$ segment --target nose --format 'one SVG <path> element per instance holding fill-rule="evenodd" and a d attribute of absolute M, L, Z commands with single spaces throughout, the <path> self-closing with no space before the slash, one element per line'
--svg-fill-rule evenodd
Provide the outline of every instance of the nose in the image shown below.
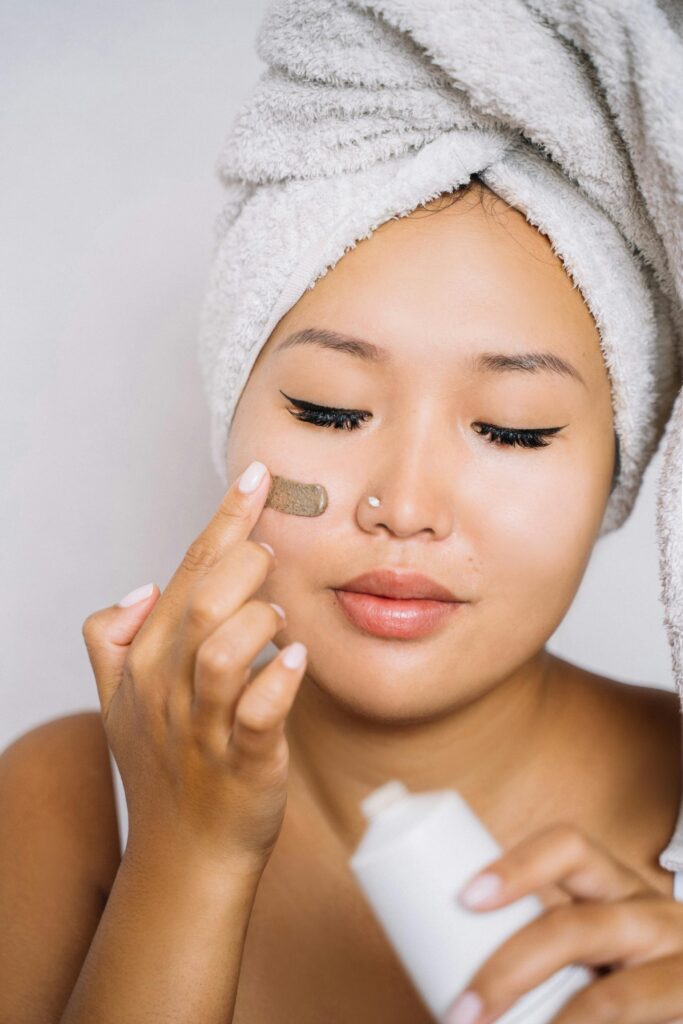
<path fill-rule="evenodd" d="M 437 540 L 448 536 L 453 527 L 453 461 L 455 457 L 452 443 L 440 443 L 435 425 L 424 422 L 419 430 L 416 425 L 409 431 L 403 428 L 378 440 L 383 454 L 376 464 L 371 465 L 366 476 L 362 478 L 365 484 L 357 505 L 357 520 L 362 529 L 371 533 L 385 532 L 401 539 L 417 536 Z M 368 502 L 368 497 L 379 498 L 379 505 Z"/>

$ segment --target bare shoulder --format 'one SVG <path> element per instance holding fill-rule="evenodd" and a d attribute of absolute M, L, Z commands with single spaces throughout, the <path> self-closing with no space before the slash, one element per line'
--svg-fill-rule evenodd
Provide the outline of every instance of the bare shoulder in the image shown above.
<path fill-rule="evenodd" d="M 115 805 L 107 742 L 98 712 L 82 712 L 47 721 L 18 736 L 0 755 L 0 983 L 3 1011 L 2 1020 L 28 1022 L 59 1020 L 81 971 L 120 863 Z"/>
<path fill-rule="evenodd" d="M 622 710 L 623 734 L 624 744 L 633 750 L 633 763 L 636 770 L 642 769 L 653 788 L 651 798 L 654 803 L 655 794 L 661 794 L 666 818 L 675 822 L 683 794 L 681 790 L 683 761 L 681 708 L 678 694 L 668 690 L 646 685 L 638 685 L 608 680 L 616 706 Z M 647 792 L 647 781 L 643 779 L 642 786 L 643 792 Z"/>
<path fill-rule="evenodd" d="M 595 672 L 552 654 L 553 678 L 558 681 L 564 695 L 571 696 L 579 716 L 594 722 L 599 730 L 616 721 L 625 728 L 629 723 L 640 730 L 644 738 L 651 736 L 657 737 L 659 730 L 663 730 L 664 736 L 673 740 L 675 746 L 679 744 L 681 715 L 679 698 L 677 693 L 651 685 L 630 683 Z M 615 729 L 611 727 L 609 733 L 614 735 Z"/>
<path fill-rule="evenodd" d="M 598 814 L 609 845 L 630 857 L 638 866 L 649 870 L 653 881 L 659 881 L 667 892 L 671 883 L 667 872 L 658 867 L 658 855 L 668 842 L 675 828 L 683 796 L 682 719 L 678 694 L 658 687 L 623 682 L 578 668 L 577 682 L 583 709 L 582 718 L 587 763 L 594 783 L 597 778 L 605 784 L 598 789 L 603 801 Z"/>
<path fill-rule="evenodd" d="M 105 894 L 109 893 L 120 863 L 117 815 L 106 736 L 99 711 L 84 711 L 63 716 L 40 723 L 19 736 L 0 753 L 0 792 L 5 822 L 8 814 L 16 815 L 29 829 L 33 823 L 48 840 L 58 838 L 60 843 L 51 847 L 63 857 L 73 859 L 88 878 Z"/>
<path fill-rule="evenodd" d="M 645 744 L 652 743 L 658 745 L 663 755 L 667 754 L 675 760 L 681 754 L 681 704 L 677 693 L 651 685 L 629 683 L 594 673 L 582 671 L 584 676 L 611 714 L 617 714 L 625 726 L 629 724 L 640 734 Z"/>

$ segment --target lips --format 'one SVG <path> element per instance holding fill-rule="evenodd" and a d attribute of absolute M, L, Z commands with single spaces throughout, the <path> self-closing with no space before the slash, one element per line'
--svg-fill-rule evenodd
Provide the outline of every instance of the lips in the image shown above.
<path fill-rule="evenodd" d="M 412 572 L 399 573 L 386 570 L 376 570 L 353 578 L 334 590 L 337 601 L 349 622 L 363 631 L 379 637 L 403 639 L 419 638 L 435 631 L 464 604 L 450 590 L 426 576 Z"/>
<path fill-rule="evenodd" d="M 398 599 L 428 599 L 451 602 L 462 602 L 453 592 L 425 575 L 411 571 L 373 570 L 355 577 L 340 585 L 337 589 L 350 592 L 371 594 Z"/>

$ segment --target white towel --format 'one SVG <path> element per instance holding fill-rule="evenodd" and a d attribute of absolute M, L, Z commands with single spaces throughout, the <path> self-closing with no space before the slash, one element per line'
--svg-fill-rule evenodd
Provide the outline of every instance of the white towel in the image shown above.
<path fill-rule="evenodd" d="M 473 173 L 548 236 L 595 318 L 610 379 L 621 463 L 619 479 L 608 501 L 599 537 L 622 525 L 632 509 L 645 470 L 663 438 L 665 451 L 657 498 L 657 525 L 664 618 L 672 651 L 674 673 L 683 709 L 683 597 L 682 502 L 683 408 L 683 5 L 673 0 L 371 0 L 276 0 L 269 8 L 257 40 L 257 52 L 268 65 L 234 122 L 218 165 L 228 198 L 217 225 L 215 254 L 200 323 L 199 356 L 212 417 L 212 459 L 224 485 L 226 445 L 232 414 L 259 352 L 284 312 L 353 246 L 382 223 L 467 182 Z M 668 868 L 683 868 L 683 820 L 675 844 L 662 854 Z"/>

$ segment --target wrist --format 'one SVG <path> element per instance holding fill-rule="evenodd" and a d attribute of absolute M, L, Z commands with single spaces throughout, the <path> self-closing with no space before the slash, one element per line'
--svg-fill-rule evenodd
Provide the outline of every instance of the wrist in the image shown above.
<path fill-rule="evenodd" d="M 179 885 L 218 894 L 225 891 L 233 895 L 242 894 L 246 899 L 253 898 L 268 860 L 229 851 L 218 854 L 214 851 L 206 849 L 196 838 L 186 838 L 174 831 L 170 834 L 162 835 L 129 836 L 121 866 L 138 874 L 162 881 L 170 886 Z"/>

